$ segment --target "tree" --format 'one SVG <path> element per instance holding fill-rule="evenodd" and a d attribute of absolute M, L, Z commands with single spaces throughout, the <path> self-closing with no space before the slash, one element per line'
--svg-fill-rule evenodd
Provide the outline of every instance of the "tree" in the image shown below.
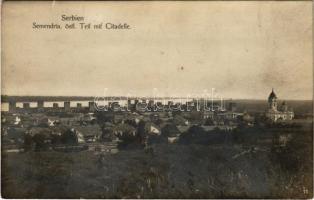
<path fill-rule="evenodd" d="M 49 146 L 49 144 L 50 143 L 46 142 L 48 138 L 46 134 L 42 133 L 39 133 L 33 136 L 33 141 L 35 144 L 35 151 L 38 151 L 47 150 Z"/>
<path fill-rule="evenodd" d="M 161 130 L 161 136 L 166 138 L 169 137 L 174 137 L 178 135 L 179 133 L 180 135 L 180 132 L 177 127 L 173 124 L 168 124 L 164 126 Z"/>
<path fill-rule="evenodd" d="M 33 137 L 29 134 L 25 134 L 24 139 L 24 150 L 27 151 L 32 150 L 35 144 L 34 145 Z"/>
<path fill-rule="evenodd" d="M 61 136 L 61 142 L 64 144 L 77 144 L 78 142 L 76 133 L 70 129 L 66 130 Z"/>
<path fill-rule="evenodd" d="M 102 128 L 102 132 L 101 139 L 103 141 L 112 141 L 112 140 L 114 136 L 113 132 L 112 127 L 107 127 L 103 126 Z"/>
<path fill-rule="evenodd" d="M 197 138 L 201 137 L 206 133 L 204 129 L 202 127 L 198 126 L 193 126 L 189 128 L 187 132 L 181 134 L 179 139 L 179 143 L 187 144 L 194 143 Z"/>

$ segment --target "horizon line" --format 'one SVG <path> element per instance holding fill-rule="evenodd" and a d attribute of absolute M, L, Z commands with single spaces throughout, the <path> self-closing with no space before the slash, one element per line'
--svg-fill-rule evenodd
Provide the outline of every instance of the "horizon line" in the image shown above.
<path fill-rule="evenodd" d="M 96 95 L 92 96 L 73 95 L 9 95 L 1 94 L 1 100 L 4 96 L 9 97 L 62 97 L 66 98 L 69 97 L 88 98 L 93 98 L 97 97 Z M 105 98 L 153 98 L 160 99 L 164 98 L 181 99 L 186 99 L 188 98 L 186 97 L 179 97 L 163 96 L 159 97 L 145 96 L 131 96 L 131 97 L 119 95 L 107 95 L 109 96 L 105 96 Z M 269 97 L 261 98 L 238 98 L 226 97 L 221 99 L 226 100 L 267 100 L 268 98 Z M 313 97 L 312 99 L 299 99 L 283 98 L 279 98 L 279 102 L 280 100 L 299 101 L 313 101 Z M 197 98 L 201 99 L 205 97 L 191 97 L 187 99 L 189 99 Z"/>

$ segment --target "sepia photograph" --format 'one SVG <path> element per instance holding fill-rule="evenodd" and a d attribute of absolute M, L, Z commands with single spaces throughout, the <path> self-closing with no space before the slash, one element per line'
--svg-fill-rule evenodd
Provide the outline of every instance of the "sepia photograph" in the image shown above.
<path fill-rule="evenodd" d="M 313 29 L 312 1 L 283 1 L 3 1 L 1 16 L 1 197 L 7 199 L 309 199 L 313 198 Z"/>

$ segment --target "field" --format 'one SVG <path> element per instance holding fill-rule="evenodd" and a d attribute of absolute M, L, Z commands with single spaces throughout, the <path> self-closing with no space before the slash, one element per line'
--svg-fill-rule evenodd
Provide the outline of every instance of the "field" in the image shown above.
<path fill-rule="evenodd" d="M 198 145 L 175 145 L 159 144 L 145 150 L 122 151 L 117 154 L 101 155 L 95 152 L 87 151 L 73 153 L 47 152 L 37 152 L 2 154 L 2 171 L 2 194 L 3 198 L 288 198 L 308 198 L 312 196 L 312 159 L 311 132 L 307 132 L 292 144 L 295 149 L 291 152 L 291 146 L 274 150 L 272 146 L 256 146 L 253 150 L 238 144 Z"/>

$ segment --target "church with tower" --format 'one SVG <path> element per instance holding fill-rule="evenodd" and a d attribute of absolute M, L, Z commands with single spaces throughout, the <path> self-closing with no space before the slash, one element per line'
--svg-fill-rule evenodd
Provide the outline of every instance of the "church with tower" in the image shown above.
<path fill-rule="evenodd" d="M 283 121 L 292 120 L 294 117 L 294 112 L 290 110 L 289 110 L 288 106 L 284 100 L 281 105 L 278 107 L 277 99 L 278 99 L 273 89 L 268 98 L 268 108 L 265 114 L 267 118 L 274 122 L 279 121 Z"/>

